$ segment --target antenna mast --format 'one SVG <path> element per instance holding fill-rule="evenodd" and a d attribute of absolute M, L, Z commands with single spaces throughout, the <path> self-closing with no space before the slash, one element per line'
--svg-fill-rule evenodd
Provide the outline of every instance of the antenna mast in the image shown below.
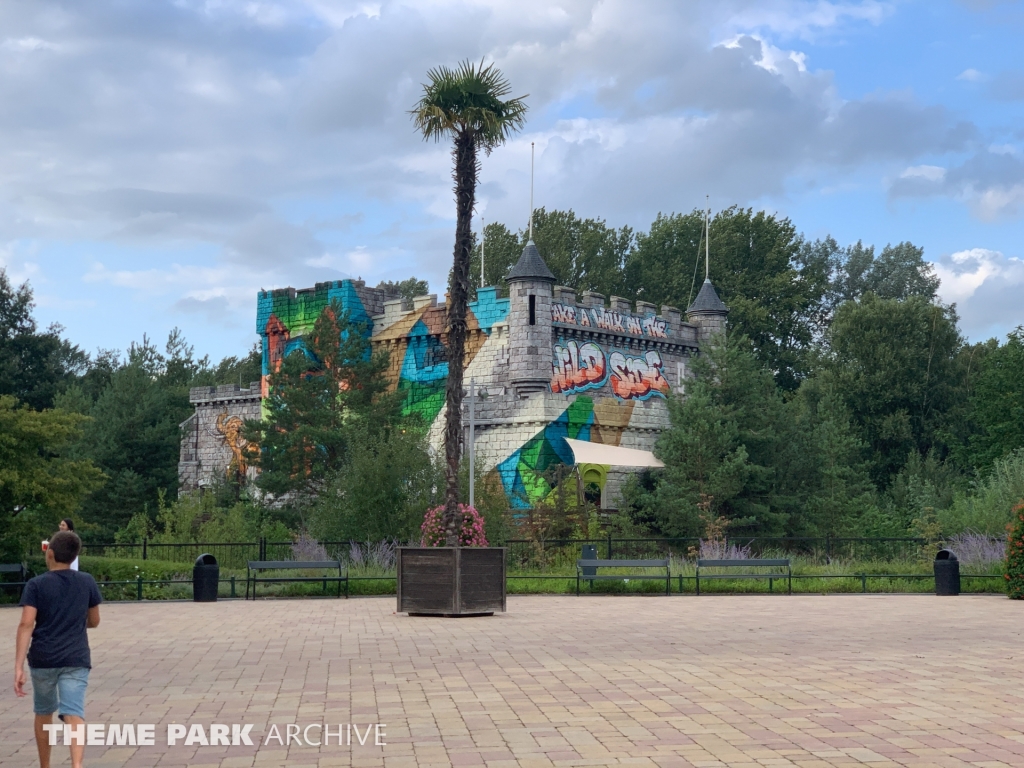
<path fill-rule="evenodd" d="M 484 250 L 486 233 L 485 226 L 485 218 L 481 215 L 481 223 L 482 227 L 481 238 L 481 261 L 480 284 L 481 288 L 485 286 L 484 269 Z"/>
<path fill-rule="evenodd" d="M 710 212 L 709 195 L 706 195 L 707 206 L 706 213 L 706 230 L 705 234 L 706 256 L 706 280 L 709 280 L 709 254 L 710 222 Z"/>
<path fill-rule="evenodd" d="M 533 240 L 533 223 L 534 201 L 534 146 L 534 142 L 531 142 L 531 170 L 530 193 L 530 205 L 529 228 L 529 240 Z"/>

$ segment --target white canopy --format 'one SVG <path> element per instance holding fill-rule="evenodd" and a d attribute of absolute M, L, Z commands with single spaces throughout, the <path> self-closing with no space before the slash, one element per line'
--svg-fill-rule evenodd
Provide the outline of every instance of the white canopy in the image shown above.
<path fill-rule="evenodd" d="M 582 463 L 630 467 L 664 467 L 664 463 L 657 459 L 652 452 L 565 438 L 574 455 L 577 464 Z"/>

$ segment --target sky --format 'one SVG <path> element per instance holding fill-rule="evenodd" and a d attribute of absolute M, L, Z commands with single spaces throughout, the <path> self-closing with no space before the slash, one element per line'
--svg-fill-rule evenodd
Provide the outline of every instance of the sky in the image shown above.
<path fill-rule="evenodd" d="M 66 0 L 9 0 L 0 6 L 0 245 L 0 264 L 14 282 L 30 281 L 40 325 L 61 324 L 66 337 L 86 350 L 123 349 L 146 334 L 160 344 L 178 326 L 200 356 L 244 355 L 255 340 L 256 291 L 359 276 L 371 284 L 416 275 L 443 296 L 456 226 L 448 146 L 419 138 L 408 116 L 430 68 L 466 60 L 494 62 L 530 107 L 524 131 L 483 159 L 476 216 L 520 228 L 528 219 L 530 144 L 536 144 L 536 204 L 645 230 L 660 212 L 689 212 L 709 199 L 714 211 L 736 204 L 788 217 L 804 235 L 883 246 L 909 240 L 922 248 L 942 279 L 941 298 L 957 305 L 963 332 L 972 342 L 1003 335 L 1024 322 L 1024 62 L 1019 53 L 1024 3 L 993 0 L 663 0 L 279 0 Z"/>

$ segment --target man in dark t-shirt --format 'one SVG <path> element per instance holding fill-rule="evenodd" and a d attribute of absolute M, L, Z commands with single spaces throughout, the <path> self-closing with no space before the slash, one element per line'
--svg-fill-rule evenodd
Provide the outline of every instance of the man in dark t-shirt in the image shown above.
<path fill-rule="evenodd" d="M 46 555 L 48 572 L 32 579 L 26 584 L 21 602 L 23 611 L 17 634 L 14 689 L 18 697 L 26 696 L 24 661 L 29 663 L 34 696 L 35 732 L 41 768 L 49 768 L 51 747 L 50 735 L 44 726 L 52 723 L 54 711 L 70 727 L 71 741 L 70 747 L 72 768 L 82 768 L 85 740 L 85 694 L 92 662 L 86 630 L 99 625 L 99 605 L 102 599 L 95 581 L 89 574 L 73 570 L 69 567 L 81 551 L 81 541 L 74 532 L 58 532 L 49 543 Z"/>

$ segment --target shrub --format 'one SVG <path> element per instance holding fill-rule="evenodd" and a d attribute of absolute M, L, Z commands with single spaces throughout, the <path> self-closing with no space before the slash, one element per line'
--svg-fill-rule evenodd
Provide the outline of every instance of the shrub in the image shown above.
<path fill-rule="evenodd" d="M 1008 531 L 1006 569 L 1007 592 L 1011 599 L 1024 599 L 1024 500 L 1015 506 L 1013 512 L 1013 522 L 1007 526 Z"/>
<path fill-rule="evenodd" d="M 459 509 L 462 515 L 462 524 L 459 539 L 461 546 L 470 546 L 487 547 L 488 543 L 484 531 L 484 521 L 476 509 L 465 504 L 459 504 Z M 422 535 L 421 546 L 441 547 L 445 545 L 446 537 L 443 524 L 444 506 L 439 506 L 428 510 L 421 528 Z"/>

